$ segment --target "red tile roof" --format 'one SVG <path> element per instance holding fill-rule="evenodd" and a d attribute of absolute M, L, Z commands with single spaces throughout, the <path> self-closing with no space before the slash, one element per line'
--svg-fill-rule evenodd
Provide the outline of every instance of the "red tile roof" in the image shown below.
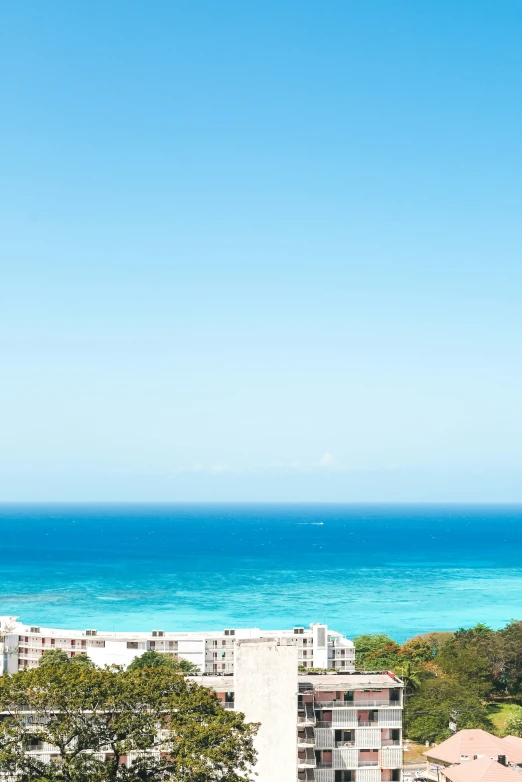
<path fill-rule="evenodd" d="M 487 757 L 483 757 L 478 759 L 450 766 L 441 771 L 444 776 L 450 782 L 519 782 L 520 776 L 516 771 L 497 762 L 497 760 Z"/>
<path fill-rule="evenodd" d="M 499 755 L 506 755 L 509 761 L 513 763 L 522 763 L 522 740 L 515 737 L 510 737 L 503 739 L 492 735 L 481 729 L 463 729 L 452 736 L 441 744 L 426 751 L 424 755 L 436 761 L 449 764 L 459 764 L 462 759 L 472 761 L 475 756 L 497 757 Z"/>

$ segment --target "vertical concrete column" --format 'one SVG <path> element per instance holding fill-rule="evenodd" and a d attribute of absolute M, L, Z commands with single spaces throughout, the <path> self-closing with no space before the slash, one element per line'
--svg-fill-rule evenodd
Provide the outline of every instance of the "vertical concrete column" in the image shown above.
<path fill-rule="evenodd" d="M 319 623 L 311 625 L 313 636 L 313 659 L 315 668 L 328 668 L 328 639 L 327 632 L 328 628 L 326 624 L 317 624 Z"/>
<path fill-rule="evenodd" d="M 261 723 L 254 743 L 259 757 L 254 770 L 257 774 L 256 782 L 295 782 L 297 771 L 297 665 L 297 647 L 292 643 L 281 645 L 273 639 L 236 640 L 234 673 L 235 709 L 244 713 L 247 721 Z"/>

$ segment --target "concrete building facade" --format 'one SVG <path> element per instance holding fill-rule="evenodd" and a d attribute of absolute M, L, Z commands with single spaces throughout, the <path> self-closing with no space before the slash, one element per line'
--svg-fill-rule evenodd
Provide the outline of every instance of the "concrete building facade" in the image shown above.
<path fill-rule="evenodd" d="M 148 632 L 108 632 L 93 628 L 82 630 L 67 630 L 29 625 L 18 622 L 16 617 L 0 616 L 0 634 L 1 642 L 0 671 L 14 672 L 26 668 L 36 667 L 43 652 L 48 649 L 62 649 L 70 656 L 85 653 L 98 665 L 113 664 L 126 666 L 136 657 L 151 649 L 188 660 L 198 666 L 200 673 L 222 675 L 233 673 L 235 644 L 237 640 L 268 638 L 281 642 L 289 637 L 295 640 L 299 664 L 305 668 L 330 668 L 340 672 L 353 671 L 355 666 L 355 651 L 353 643 L 340 633 L 330 630 L 326 624 L 312 624 L 309 629 L 298 627 L 287 630 L 262 630 L 258 628 L 230 628 L 214 632 L 170 632 L 159 629 Z"/>
<path fill-rule="evenodd" d="M 225 707 L 242 710 L 249 721 L 261 721 L 265 727 L 260 736 L 260 756 L 275 751 L 271 767 L 256 767 L 259 782 L 287 782 L 294 780 L 321 782 L 401 782 L 403 760 L 402 721 L 403 699 L 403 681 L 389 672 L 333 674 L 294 675 L 289 667 L 270 664 L 268 650 L 258 656 L 259 643 L 248 649 L 238 645 L 236 655 L 251 655 L 246 666 L 239 664 L 234 677 L 199 677 L 197 682 L 214 689 Z M 272 672 L 265 685 L 263 674 L 264 665 Z M 290 772 L 290 742 L 293 748 L 293 764 Z M 284 751 L 278 739 L 284 735 Z M 285 771 L 279 775 L 273 763 Z M 265 700 L 265 686 L 271 695 Z"/>
<path fill-rule="evenodd" d="M 86 653 L 98 664 L 121 661 L 124 652 L 124 664 L 158 643 L 161 651 L 178 654 L 195 663 L 194 654 L 206 654 L 207 648 L 214 649 L 214 641 L 231 644 L 226 670 L 215 673 L 213 658 L 208 661 L 200 657 L 201 675 L 192 678 L 200 684 L 213 689 L 225 708 L 243 712 L 247 721 L 261 723 L 255 742 L 258 758 L 254 771 L 257 782 L 389 782 L 401 782 L 403 685 L 400 679 L 390 672 L 370 672 L 338 671 L 327 673 L 298 673 L 298 664 L 302 663 L 303 639 L 309 640 L 315 668 L 324 668 L 333 658 L 332 651 L 353 649 L 353 644 L 323 625 L 312 625 L 308 632 L 304 628 L 272 633 L 256 630 L 201 634 L 183 634 L 171 633 L 160 636 L 148 634 L 95 634 L 21 626 L 3 616 L 0 631 L 4 638 L 3 670 L 12 672 L 37 665 L 43 651 L 48 648 L 62 648 L 69 654 Z M 202 646 L 197 652 L 186 652 L 180 641 Z M 353 657 L 343 656 L 343 665 L 353 664 Z M 52 747 L 41 748 L 51 758 Z M 121 644 L 110 657 L 113 644 Z M 171 642 L 178 642 L 176 650 L 169 646 Z M 128 642 L 144 645 L 127 647 Z"/>

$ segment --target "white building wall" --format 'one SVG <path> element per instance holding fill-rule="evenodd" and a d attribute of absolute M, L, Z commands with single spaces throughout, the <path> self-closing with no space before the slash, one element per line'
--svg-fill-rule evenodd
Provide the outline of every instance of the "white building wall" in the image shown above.
<path fill-rule="evenodd" d="M 381 778 L 381 768 L 358 768 L 356 772 L 356 782 L 380 782 Z"/>
<path fill-rule="evenodd" d="M 276 640 L 240 640 L 235 647 L 235 671 L 234 675 L 235 709 L 244 713 L 247 722 L 260 722 L 260 727 L 254 743 L 259 756 L 255 768 L 257 782 L 295 782 L 297 771 L 296 719 L 297 689 L 297 649 L 295 645 L 278 645 Z"/>
<path fill-rule="evenodd" d="M 402 725 L 402 709 L 396 708 L 398 709 L 378 709 L 378 726 L 386 728 L 400 728 Z"/>
<path fill-rule="evenodd" d="M 313 662 L 314 668 L 328 668 L 328 652 L 327 625 L 323 624 L 311 624 L 313 643 Z"/>
<path fill-rule="evenodd" d="M 356 749 L 334 749 L 332 753 L 333 759 L 333 765 L 335 769 L 356 769 L 358 766 L 359 751 Z"/>
<path fill-rule="evenodd" d="M 345 727 L 348 728 L 356 728 L 358 723 L 357 712 L 353 709 L 341 708 L 339 709 L 334 709 L 332 716 L 332 727 L 337 728 Z"/>
<path fill-rule="evenodd" d="M 355 746 L 359 748 L 370 749 L 380 748 L 381 744 L 381 728 L 361 728 L 355 730 Z"/>
<path fill-rule="evenodd" d="M 331 749 L 335 747 L 335 734 L 333 729 L 327 728 L 315 728 L 316 748 L 319 749 Z"/>

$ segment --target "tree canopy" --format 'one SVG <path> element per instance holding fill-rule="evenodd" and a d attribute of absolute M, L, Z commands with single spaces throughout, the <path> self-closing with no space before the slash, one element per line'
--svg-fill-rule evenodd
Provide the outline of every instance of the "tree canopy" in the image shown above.
<path fill-rule="evenodd" d="M 256 758 L 252 740 L 258 726 L 245 723 L 243 715 L 223 708 L 213 691 L 188 679 L 177 671 L 163 665 L 124 671 L 113 667 L 100 668 L 64 663 L 45 663 L 38 668 L 0 677 L 0 711 L 5 716 L 0 723 L 0 772 L 16 776 L 23 782 L 150 782 L 242 782 L 250 778 L 250 769 Z M 47 763 L 30 751 L 45 748 L 50 744 L 59 755 Z"/>
<path fill-rule="evenodd" d="M 401 645 L 385 634 L 366 634 L 354 638 L 357 667 L 368 670 L 391 670 L 404 679 L 406 690 L 405 728 L 408 738 L 420 741 L 441 741 L 450 735 L 449 722 L 454 723 L 458 728 L 477 727 L 492 730 L 493 726 L 488 718 L 487 703 L 492 697 L 495 701 L 522 697 L 522 621 L 513 621 L 497 632 L 482 624 L 455 632 L 430 633 L 417 636 Z M 522 731 L 519 722 L 513 721 L 513 733 Z"/>
<path fill-rule="evenodd" d="M 140 657 L 135 657 L 128 667 L 127 670 L 136 670 L 148 668 L 153 668 L 164 667 L 185 674 L 191 675 L 196 675 L 200 672 L 198 666 L 184 659 L 164 653 L 160 653 L 154 650 L 144 652 Z"/>

